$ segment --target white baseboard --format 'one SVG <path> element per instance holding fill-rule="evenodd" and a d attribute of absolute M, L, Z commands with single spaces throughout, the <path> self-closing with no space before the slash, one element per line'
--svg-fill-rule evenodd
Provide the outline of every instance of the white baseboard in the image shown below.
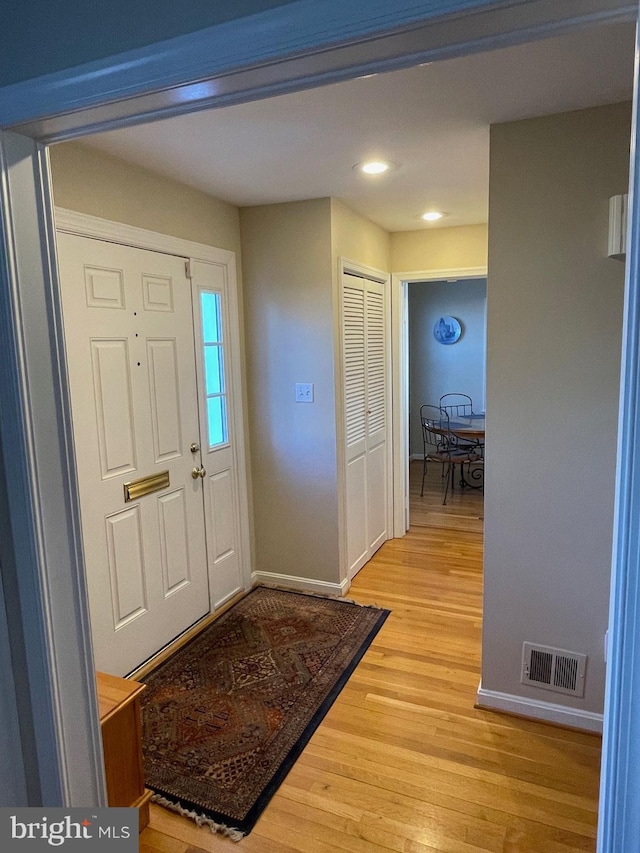
<path fill-rule="evenodd" d="M 410 463 L 412 461 L 423 461 L 423 454 L 410 454 L 409 459 Z"/>
<path fill-rule="evenodd" d="M 252 580 L 254 584 L 261 584 L 287 588 L 299 591 L 315 593 L 329 597 L 343 597 L 350 587 L 350 581 L 346 579 L 340 583 L 331 583 L 323 581 L 275 573 L 257 571 L 252 573 Z"/>
<path fill-rule="evenodd" d="M 594 733 L 602 733 L 603 727 L 603 715 L 547 702 L 485 689 L 480 682 L 477 693 L 476 703 L 478 707 L 488 710 L 502 711 L 524 717 L 579 729 Z"/>

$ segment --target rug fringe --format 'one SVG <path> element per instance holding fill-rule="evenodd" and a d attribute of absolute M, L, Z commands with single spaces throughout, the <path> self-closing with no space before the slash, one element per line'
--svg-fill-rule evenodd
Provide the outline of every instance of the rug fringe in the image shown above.
<path fill-rule="evenodd" d="M 205 815 L 199 814 L 193 810 L 186 809 L 178 803 L 170 800 L 163 795 L 159 794 L 154 794 L 151 798 L 151 802 L 156 803 L 183 816 L 187 817 L 194 821 L 198 826 L 208 826 L 211 832 L 224 835 L 234 842 L 240 841 L 246 836 L 241 830 L 218 823 Z"/>

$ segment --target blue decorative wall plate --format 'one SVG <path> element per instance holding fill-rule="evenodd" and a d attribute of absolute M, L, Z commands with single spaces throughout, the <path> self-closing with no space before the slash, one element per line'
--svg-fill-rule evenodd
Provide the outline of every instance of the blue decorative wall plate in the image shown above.
<path fill-rule="evenodd" d="M 433 334 L 435 338 L 439 343 L 447 345 L 453 344 L 458 341 L 461 335 L 461 323 L 454 317 L 446 315 L 440 317 L 433 327 Z"/>

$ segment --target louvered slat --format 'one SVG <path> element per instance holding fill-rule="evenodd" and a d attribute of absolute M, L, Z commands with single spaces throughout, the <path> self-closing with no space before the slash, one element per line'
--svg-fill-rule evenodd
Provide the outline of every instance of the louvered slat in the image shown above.
<path fill-rule="evenodd" d="M 367 425 L 367 434 L 371 435 L 385 428 L 386 420 L 385 344 L 384 309 L 383 294 L 377 290 L 368 290 L 366 294 L 367 326 L 366 334 L 367 392 L 367 407 L 369 414 Z"/>
<path fill-rule="evenodd" d="M 346 440 L 348 446 L 364 439 L 366 434 L 366 394 L 365 357 L 364 304 L 364 294 L 362 289 L 345 286 L 343 290 L 343 329 L 344 351 Z"/>

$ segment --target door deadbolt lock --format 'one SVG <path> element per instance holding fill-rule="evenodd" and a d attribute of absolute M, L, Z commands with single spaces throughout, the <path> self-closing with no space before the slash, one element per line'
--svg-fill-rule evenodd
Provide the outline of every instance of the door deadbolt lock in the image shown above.
<path fill-rule="evenodd" d="M 194 442 L 190 445 L 190 449 L 191 453 L 195 453 L 199 451 L 200 447 L 198 443 Z"/>
<path fill-rule="evenodd" d="M 206 470 L 203 466 L 199 468 L 192 468 L 192 477 L 194 480 L 200 478 L 204 478 L 206 475 Z"/>

